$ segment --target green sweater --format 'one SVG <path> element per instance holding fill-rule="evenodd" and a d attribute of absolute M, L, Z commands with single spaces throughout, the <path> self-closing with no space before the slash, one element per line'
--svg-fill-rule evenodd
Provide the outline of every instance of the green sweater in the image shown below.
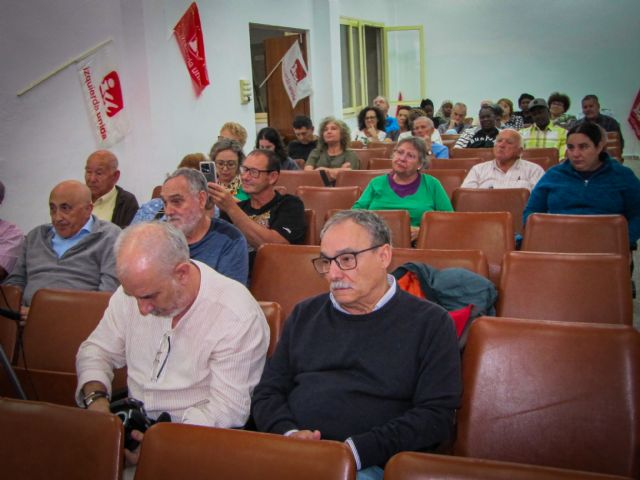
<path fill-rule="evenodd" d="M 340 154 L 335 156 L 330 156 L 327 152 L 320 149 L 321 148 L 315 148 L 310 154 L 304 166 L 312 166 L 315 168 L 321 167 L 334 168 L 340 168 L 345 162 L 349 162 L 353 170 L 359 169 L 359 160 L 356 154 L 351 150 L 347 150 Z"/>
<path fill-rule="evenodd" d="M 388 175 L 383 175 L 372 179 L 358 201 L 353 205 L 352 209 L 379 210 L 407 210 L 410 215 L 412 226 L 419 226 L 423 213 L 429 211 L 454 211 L 446 192 L 439 181 L 435 178 L 427 174 L 421 174 L 421 181 L 417 191 L 413 194 L 402 198 L 397 195 L 390 186 Z"/>

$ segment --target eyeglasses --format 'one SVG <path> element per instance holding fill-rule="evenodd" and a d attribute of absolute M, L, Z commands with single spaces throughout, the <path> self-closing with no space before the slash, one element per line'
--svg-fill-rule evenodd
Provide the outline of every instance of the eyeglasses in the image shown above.
<path fill-rule="evenodd" d="M 259 177 L 261 173 L 268 173 L 273 171 L 275 170 L 264 170 L 252 168 L 249 168 L 244 166 L 240 166 L 240 173 L 243 174 L 248 173 L 251 177 L 255 178 Z"/>
<path fill-rule="evenodd" d="M 365 119 L 368 120 L 377 120 L 377 116 L 365 116 Z"/>
<path fill-rule="evenodd" d="M 171 343 L 170 338 L 171 332 L 166 332 L 163 336 L 160 346 L 156 354 L 153 364 L 153 369 L 151 381 L 157 382 L 167 362 L 168 358 L 171 348 Z M 160 362 L 163 357 L 162 363 Z"/>
<path fill-rule="evenodd" d="M 238 163 L 235 161 L 217 161 L 216 159 L 215 163 L 217 168 L 221 169 L 225 168 L 232 169 L 236 168 Z"/>
<path fill-rule="evenodd" d="M 406 156 L 408 159 L 413 160 L 417 160 L 419 156 L 412 152 L 402 149 L 396 149 L 393 153 L 399 156 Z"/>
<path fill-rule="evenodd" d="M 311 260 L 316 271 L 321 274 L 329 273 L 331 262 L 335 261 L 336 265 L 342 270 L 354 270 L 357 266 L 357 256 L 362 253 L 376 249 L 384 245 L 385 244 L 380 244 L 359 251 L 343 253 L 333 257 L 320 256 Z"/>

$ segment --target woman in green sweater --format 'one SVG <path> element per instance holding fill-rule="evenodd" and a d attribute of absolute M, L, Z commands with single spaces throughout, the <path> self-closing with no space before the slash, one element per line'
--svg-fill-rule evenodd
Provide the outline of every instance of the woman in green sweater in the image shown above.
<path fill-rule="evenodd" d="M 389 174 L 380 176 L 371 180 L 362 195 L 354 205 L 352 209 L 379 210 L 408 210 L 411 220 L 411 231 L 412 241 L 417 238 L 421 219 L 424 212 L 431 211 L 454 211 L 451 203 L 443 187 L 437 179 L 427 174 L 421 174 L 420 169 L 427 166 L 427 148 L 425 143 L 421 138 L 413 137 L 408 137 L 399 141 L 394 151 L 392 159 L 392 170 Z"/>

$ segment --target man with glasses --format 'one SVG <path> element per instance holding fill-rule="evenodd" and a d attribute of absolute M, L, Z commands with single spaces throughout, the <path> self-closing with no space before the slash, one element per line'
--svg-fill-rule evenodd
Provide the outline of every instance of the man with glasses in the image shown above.
<path fill-rule="evenodd" d="M 276 351 L 266 367 L 252 398 L 252 411 L 258 430 L 309 440 L 327 439 L 346 442 L 353 453 L 361 478 L 382 478 L 382 466 L 397 452 L 433 449 L 452 437 L 455 410 L 459 404 L 461 391 L 460 362 L 454 325 L 446 311 L 433 303 L 415 297 L 398 288 L 394 278 L 386 273 L 392 258 L 389 227 L 375 213 L 359 210 L 340 212 L 327 221 L 321 233 L 320 256 L 313 260 L 313 268 L 328 281 L 329 292 L 306 300 L 297 305 L 287 321 Z"/>
<path fill-rule="evenodd" d="M 155 420 L 163 411 L 169 414 L 173 422 L 228 428 L 242 427 L 248 419 L 250 395 L 262 372 L 269 341 L 269 330 L 261 308 L 244 286 L 216 272 L 205 264 L 189 259 L 189 248 L 182 232 L 169 223 L 152 222 L 131 226 L 121 233 L 115 245 L 116 269 L 121 286 L 113 295 L 100 323 L 79 349 L 76 362 L 78 377 L 76 400 L 79 405 L 91 410 L 108 412 L 114 368 L 127 367 L 128 396 L 143 401 L 148 415 Z M 124 452 L 129 464 L 137 464 L 139 449 Z M 134 430 L 132 438 L 142 442 L 143 433 Z"/>
<path fill-rule="evenodd" d="M 217 184 L 209 182 L 209 192 L 221 211 L 221 218 L 232 222 L 244 235 L 249 245 L 249 263 L 251 269 L 257 248 L 265 243 L 285 243 L 298 244 L 303 242 L 305 233 L 304 205 L 298 197 L 287 194 L 283 195 L 276 191 L 274 187 L 278 179 L 280 168 L 280 163 L 274 152 L 270 150 L 259 149 L 253 151 L 246 157 L 240 170 L 243 191 L 249 196 L 248 200 L 237 202 L 227 189 Z"/>

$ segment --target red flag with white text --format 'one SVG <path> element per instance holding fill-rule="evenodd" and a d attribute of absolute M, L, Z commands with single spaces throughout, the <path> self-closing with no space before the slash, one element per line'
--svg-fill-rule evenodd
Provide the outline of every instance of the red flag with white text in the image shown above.
<path fill-rule="evenodd" d="M 640 89 L 632 105 L 631 111 L 629 115 L 628 120 L 637 138 L 640 139 Z"/>
<path fill-rule="evenodd" d="M 299 101 L 312 93 L 310 76 L 305 63 L 299 46 L 299 42 L 296 40 L 284 56 L 282 60 L 282 76 L 284 87 L 290 99 L 293 109 Z"/>
<path fill-rule="evenodd" d="M 193 2 L 174 28 L 177 41 L 193 83 L 196 90 L 196 95 L 200 95 L 209 82 L 206 64 L 205 51 L 201 23 L 198 8 L 195 2 Z"/>

